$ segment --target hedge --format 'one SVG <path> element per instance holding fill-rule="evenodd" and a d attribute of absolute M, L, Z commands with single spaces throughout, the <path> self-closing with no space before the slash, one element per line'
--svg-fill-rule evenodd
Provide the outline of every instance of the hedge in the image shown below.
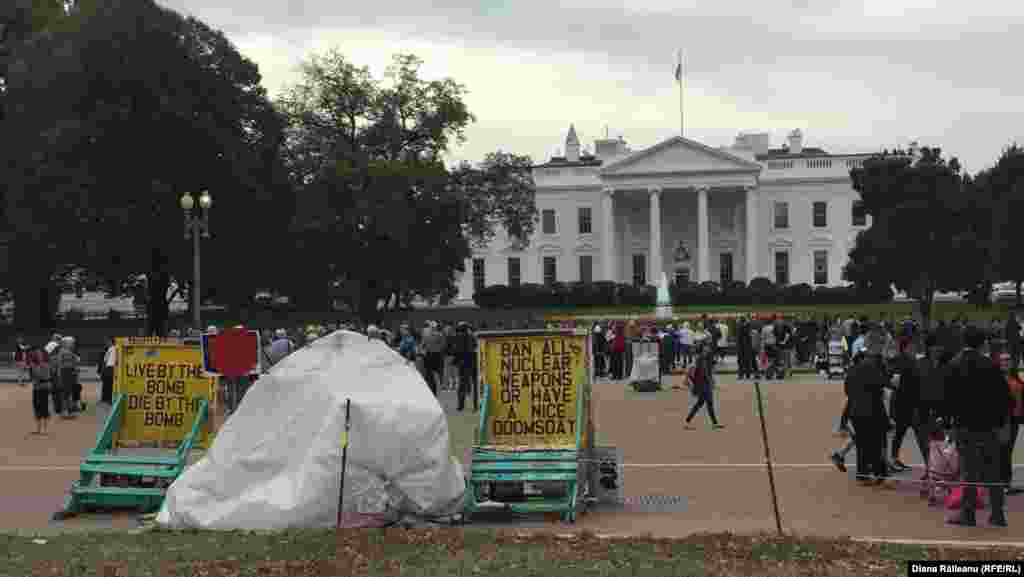
<path fill-rule="evenodd" d="M 814 287 L 805 283 L 778 287 L 770 279 L 759 277 L 752 280 L 749 285 L 736 281 L 723 286 L 715 282 L 693 283 L 669 286 L 672 303 L 677 306 L 696 305 L 819 305 L 865 304 L 890 302 L 894 296 L 891 291 L 861 290 L 853 286 L 837 287 Z M 657 290 L 654 286 L 637 287 L 629 284 L 599 281 L 592 283 L 556 283 L 549 285 L 526 283 L 517 288 L 500 285 L 488 286 L 474 295 L 474 302 L 484 309 L 553 307 L 566 306 L 655 306 Z"/>

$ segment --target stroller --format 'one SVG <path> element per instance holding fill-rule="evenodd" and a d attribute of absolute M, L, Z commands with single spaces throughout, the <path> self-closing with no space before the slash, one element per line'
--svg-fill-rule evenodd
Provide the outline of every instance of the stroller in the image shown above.
<path fill-rule="evenodd" d="M 933 436 L 929 444 L 929 461 L 927 473 L 921 493 L 921 497 L 926 497 L 930 506 L 938 506 L 944 503 L 945 499 L 952 489 L 955 483 L 959 481 L 960 473 L 959 453 L 954 443 L 946 436 Z"/>
<path fill-rule="evenodd" d="M 829 380 L 836 378 L 844 378 L 846 373 L 846 356 L 841 339 L 833 339 L 828 343 L 826 375 Z"/>

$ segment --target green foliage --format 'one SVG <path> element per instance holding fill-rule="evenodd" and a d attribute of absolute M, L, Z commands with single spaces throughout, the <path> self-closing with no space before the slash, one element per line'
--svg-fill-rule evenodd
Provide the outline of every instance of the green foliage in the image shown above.
<path fill-rule="evenodd" d="M 859 292 L 855 287 L 812 287 L 806 283 L 777 288 L 764 278 L 755 280 L 749 288 L 737 280 L 724 288 L 713 282 L 695 283 L 680 286 L 672 285 L 670 289 L 673 304 L 679 306 L 742 305 L 831 305 L 881 303 L 892 301 L 892 293 Z M 491 285 L 474 294 L 474 302 L 484 309 L 521 308 L 613 306 L 655 307 L 657 288 L 652 286 L 638 287 L 601 281 L 592 283 L 573 282 L 569 284 L 555 283 L 552 287 L 528 282 L 515 289 L 502 285 Z"/>
<path fill-rule="evenodd" d="M 483 247 L 495 238 L 495 229 L 500 226 L 523 246 L 528 246 L 533 233 L 538 214 L 535 202 L 535 185 L 532 174 L 532 159 L 528 156 L 522 156 L 499 151 L 487 154 L 483 162 L 476 167 L 464 162 L 452 170 L 451 177 L 453 187 L 466 205 L 466 229 L 471 241 Z"/>
<path fill-rule="evenodd" d="M 881 294 L 885 288 L 894 285 L 918 300 L 926 318 L 936 291 L 968 290 L 978 277 L 969 273 L 977 270 L 978 255 L 974 248 L 972 223 L 977 220 L 977 212 L 965 193 L 968 188 L 956 159 L 943 160 L 940 149 L 924 147 L 918 160 L 902 154 L 882 154 L 870 158 L 850 173 L 854 188 L 860 194 L 864 212 L 872 217 L 872 226 L 859 234 L 842 276 L 863 292 Z"/>

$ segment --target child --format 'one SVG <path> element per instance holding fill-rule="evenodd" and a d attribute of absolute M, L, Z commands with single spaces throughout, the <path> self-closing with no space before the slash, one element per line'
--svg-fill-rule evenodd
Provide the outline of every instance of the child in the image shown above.
<path fill-rule="evenodd" d="M 48 360 L 42 349 L 37 348 L 26 353 L 26 362 L 32 383 L 33 389 L 32 402 L 37 427 L 35 435 L 46 435 L 50 415 L 49 406 L 49 398 L 52 385 L 52 374 Z"/>

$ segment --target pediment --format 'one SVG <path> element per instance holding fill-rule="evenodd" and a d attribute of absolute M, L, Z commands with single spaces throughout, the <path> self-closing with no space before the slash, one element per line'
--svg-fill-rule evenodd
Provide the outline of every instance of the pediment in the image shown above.
<path fill-rule="evenodd" d="M 761 165 L 726 151 L 713 148 L 692 140 L 677 136 L 649 148 L 634 153 L 610 163 L 600 170 L 603 175 L 647 174 L 692 172 L 697 173 L 719 172 L 728 173 L 760 173 Z"/>

